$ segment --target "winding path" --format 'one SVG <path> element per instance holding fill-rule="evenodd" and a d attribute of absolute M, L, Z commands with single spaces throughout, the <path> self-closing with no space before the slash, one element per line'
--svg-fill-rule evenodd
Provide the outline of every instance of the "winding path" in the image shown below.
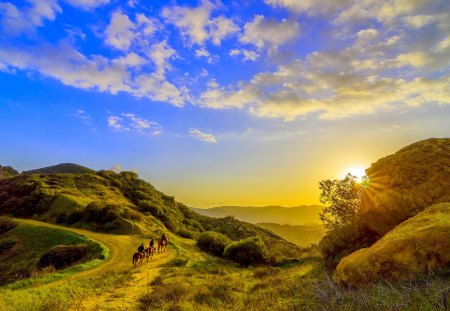
<path fill-rule="evenodd" d="M 94 268 L 77 273 L 63 279 L 42 286 L 55 286 L 64 282 L 75 281 L 83 279 L 88 279 L 92 277 L 99 277 L 113 273 L 118 273 L 126 271 L 131 271 L 131 276 L 129 282 L 123 284 L 117 284 L 113 290 L 93 294 L 84 298 L 69 308 L 69 310 L 138 310 L 138 298 L 149 290 L 148 285 L 159 273 L 160 266 L 175 257 L 175 251 L 170 249 L 166 252 L 161 254 L 155 254 L 153 258 L 148 261 L 144 260 L 143 265 L 135 268 L 132 265 L 132 255 L 136 250 L 137 246 L 141 243 L 147 244 L 148 240 L 138 236 L 108 234 L 88 231 L 87 230 L 65 227 L 38 221 L 27 219 L 15 219 L 19 222 L 38 226 L 42 226 L 61 229 L 73 232 L 82 235 L 99 242 L 109 248 L 110 252 L 109 258 Z"/>

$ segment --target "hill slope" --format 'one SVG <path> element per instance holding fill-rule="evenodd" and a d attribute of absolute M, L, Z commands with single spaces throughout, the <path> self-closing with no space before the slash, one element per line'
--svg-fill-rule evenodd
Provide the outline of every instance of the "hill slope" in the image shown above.
<path fill-rule="evenodd" d="M 70 173 L 74 174 L 89 173 L 94 173 L 95 171 L 91 169 L 77 164 L 69 163 L 63 163 L 51 166 L 32 170 L 21 172 L 24 174 L 63 174 Z"/>
<path fill-rule="evenodd" d="M 15 170 L 15 169 L 10 166 L 1 166 L 0 164 L 0 178 L 7 177 L 9 177 L 14 176 L 19 174 L 19 172 Z"/>
<path fill-rule="evenodd" d="M 169 196 L 157 190 L 149 183 L 139 179 L 137 174 L 133 172 L 125 172 L 117 173 L 110 171 L 76 174 L 23 174 L 8 178 L 0 179 L 0 213 L 20 217 L 31 217 L 48 222 L 100 231 L 125 234 L 147 232 L 151 231 L 161 233 L 168 230 L 186 237 L 195 239 L 202 231 L 216 231 L 226 235 L 233 240 L 238 240 L 255 236 L 261 237 L 266 245 L 270 245 L 273 254 L 277 259 L 295 257 L 298 250 L 296 246 L 286 241 L 275 234 L 263 228 L 228 217 L 222 219 L 207 217 L 196 213 L 183 204 L 176 201 L 174 197 Z"/>
<path fill-rule="evenodd" d="M 292 225 L 317 224 L 321 223 L 319 215 L 323 207 L 318 205 L 310 205 L 312 206 L 302 205 L 304 206 L 288 207 L 276 206 L 254 207 L 232 206 L 224 206 L 205 209 L 191 208 L 196 212 L 203 215 L 213 217 L 223 217 L 231 215 L 240 220 L 256 224 L 257 223 L 274 223 Z"/>

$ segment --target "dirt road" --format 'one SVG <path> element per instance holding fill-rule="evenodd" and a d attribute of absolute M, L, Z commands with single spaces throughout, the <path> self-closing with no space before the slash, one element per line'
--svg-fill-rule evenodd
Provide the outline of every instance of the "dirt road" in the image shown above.
<path fill-rule="evenodd" d="M 140 244 L 148 245 L 148 241 L 139 236 L 119 235 L 107 234 L 72 228 L 65 227 L 27 219 L 15 219 L 19 222 L 39 226 L 43 226 L 71 231 L 99 242 L 109 248 L 110 252 L 110 257 L 103 263 L 91 269 L 74 274 L 66 278 L 44 285 L 52 287 L 64 282 L 71 282 L 79 280 L 87 280 L 90 278 L 98 278 L 112 273 L 131 272 L 130 281 L 120 284 L 116 284 L 115 288 L 106 292 L 98 292 L 83 298 L 75 304 L 70 306 L 69 310 L 134 310 L 138 309 L 138 298 L 149 289 L 147 284 L 153 280 L 158 275 L 162 265 L 171 259 L 175 257 L 175 250 L 169 248 L 167 252 L 160 254 L 155 254 L 153 258 L 148 261 L 144 260 L 143 265 L 135 268 L 132 265 L 132 255 Z"/>

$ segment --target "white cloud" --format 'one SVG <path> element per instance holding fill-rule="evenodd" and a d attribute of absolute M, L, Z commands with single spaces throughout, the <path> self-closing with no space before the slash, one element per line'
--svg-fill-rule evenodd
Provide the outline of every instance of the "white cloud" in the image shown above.
<path fill-rule="evenodd" d="M 245 49 L 240 50 L 236 49 L 234 49 L 229 52 L 230 57 L 231 56 L 233 56 L 242 55 L 244 61 L 256 61 L 259 56 L 259 54 L 255 51 L 253 51 Z"/>
<path fill-rule="evenodd" d="M 105 39 L 107 44 L 117 49 L 125 51 L 129 49 L 136 35 L 134 34 L 135 26 L 131 21 L 128 16 L 120 11 L 116 11 L 112 14 L 110 22 L 106 30 L 106 37 Z"/>
<path fill-rule="evenodd" d="M 193 137 L 199 140 L 210 143 L 217 143 L 216 138 L 215 139 L 214 135 L 205 133 L 197 129 L 190 128 L 192 129 L 189 130 L 189 134 Z"/>
<path fill-rule="evenodd" d="M 3 31 L 3 35 L 12 36 L 16 36 L 25 33 L 33 32 L 35 28 L 43 26 L 44 22 L 47 20 L 51 21 L 55 19 L 57 14 L 63 11 L 56 0 L 27 0 L 28 5 L 20 8 L 8 2 L 0 2 L 0 25 Z"/>
<path fill-rule="evenodd" d="M 179 89 L 174 85 L 167 81 L 161 79 L 160 75 L 144 75 L 144 74 L 136 77 L 135 81 L 136 89 L 134 92 L 135 95 L 142 97 L 144 96 L 156 101 L 167 102 L 179 107 L 183 106 L 186 100 L 187 95 L 183 91 Z"/>
<path fill-rule="evenodd" d="M 216 45 L 220 45 L 222 40 L 234 34 L 241 29 L 230 19 L 228 19 L 223 16 L 220 16 L 211 20 L 209 24 L 209 35 L 212 41 Z"/>
<path fill-rule="evenodd" d="M 352 0 L 332 0 L 334 1 L 326 0 L 269 0 L 265 0 L 265 3 L 271 6 L 276 7 L 283 7 L 294 12 L 299 13 L 315 14 L 319 13 L 326 14 L 333 12 L 341 8 L 342 8 Z"/>
<path fill-rule="evenodd" d="M 153 122 L 137 116 L 133 113 L 122 113 L 121 117 L 117 116 L 108 116 L 108 126 L 113 128 L 116 131 L 131 131 L 136 132 L 142 134 L 149 135 L 153 136 L 160 135 L 162 131 L 161 126 L 157 122 Z"/>
<path fill-rule="evenodd" d="M 220 45 L 221 41 L 226 38 L 239 31 L 239 27 L 230 19 L 223 16 L 211 19 L 210 16 L 215 7 L 210 1 L 203 1 L 201 5 L 195 8 L 176 6 L 163 8 L 162 15 L 166 20 L 166 21 L 174 25 L 179 29 L 182 36 L 189 40 L 191 44 L 203 45 L 206 40 L 211 39 L 215 45 Z"/>
<path fill-rule="evenodd" d="M 235 56 L 241 54 L 241 51 L 238 49 L 232 49 L 231 51 L 230 49 L 229 55 L 231 56 Z"/>
<path fill-rule="evenodd" d="M 122 130 L 122 128 L 123 128 L 121 124 L 122 118 L 115 116 L 111 116 L 107 118 L 108 124 L 108 126 L 111 127 L 116 130 Z"/>
<path fill-rule="evenodd" d="M 132 52 L 124 56 L 111 60 L 113 61 L 111 62 L 129 67 L 136 67 L 144 65 L 150 62 L 146 59 L 133 52 Z"/>
<path fill-rule="evenodd" d="M 195 52 L 195 56 L 198 57 L 209 57 L 210 55 L 208 51 L 204 48 L 200 48 L 202 49 L 197 49 Z"/>
<path fill-rule="evenodd" d="M 91 119 L 91 117 L 86 113 L 87 112 L 81 109 L 77 110 L 73 115 L 74 116 L 81 119 L 82 120 L 86 122 L 89 122 Z"/>
<path fill-rule="evenodd" d="M 270 18 L 266 18 L 261 15 L 256 15 L 252 21 L 247 23 L 244 27 L 244 33 L 240 39 L 241 43 L 253 44 L 259 49 L 266 48 L 275 49 L 279 46 L 284 44 L 292 40 L 298 36 L 300 27 L 296 22 L 285 20 L 281 22 Z"/>
<path fill-rule="evenodd" d="M 101 6 L 110 2 L 110 0 L 64 0 L 67 2 L 76 7 L 77 7 L 88 10 L 91 9 Z"/>
<path fill-rule="evenodd" d="M 176 53 L 174 49 L 169 46 L 166 40 L 164 40 L 152 46 L 149 52 L 149 56 L 156 65 L 156 74 L 162 78 L 166 70 L 170 68 L 169 60 L 174 57 Z"/>
<path fill-rule="evenodd" d="M 36 71 L 42 74 L 56 79 L 67 85 L 88 90 L 106 91 L 115 94 L 121 91 L 126 92 L 138 97 L 146 97 L 152 100 L 166 102 L 178 106 L 182 106 L 187 98 L 187 91 L 183 88 L 179 89 L 174 85 L 166 80 L 161 74 L 163 68 L 167 68 L 167 64 L 161 61 L 164 57 L 159 59 L 155 56 L 159 68 L 156 72 L 143 74 L 139 72 L 139 67 L 130 66 L 142 62 L 141 58 L 130 55 L 111 61 L 103 57 L 94 55 L 88 58 L 67 44 L 56 46 L 37 46 L 27 50 L 4 46 L 0 46 L 0 66 L 5 72 L 14 69 L 29 71 Z"/>
<path fill-rule="evenodd" d="M 156 20 L 148 18 L 143 14 L 136 14 L 136 18 L 137 24 L 138 27 L 142 28 L 142 34 L 146 36 L 149 36 L 155 33 L 158 27 L 157 22 Z"/>

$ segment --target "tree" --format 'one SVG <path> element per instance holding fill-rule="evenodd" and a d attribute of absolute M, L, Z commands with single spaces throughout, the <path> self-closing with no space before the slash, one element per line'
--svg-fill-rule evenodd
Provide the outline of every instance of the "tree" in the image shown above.
<path fill-rule="evenodd" d="M 321 191 L 320 198 L 320 202 L 324 204 L 330 204 L 324 208 L 320 216 L 325 228 L 329 231 L 348 226 L 356 226 L 357 223 L 362 195 L 368 184 L 368 180 L 366 176 L 362 178 L 362 182 L 358 183 L 356 177 L 348 173 L 344 179 L 324 180 L 319 183 L 319 187 Z"/>

